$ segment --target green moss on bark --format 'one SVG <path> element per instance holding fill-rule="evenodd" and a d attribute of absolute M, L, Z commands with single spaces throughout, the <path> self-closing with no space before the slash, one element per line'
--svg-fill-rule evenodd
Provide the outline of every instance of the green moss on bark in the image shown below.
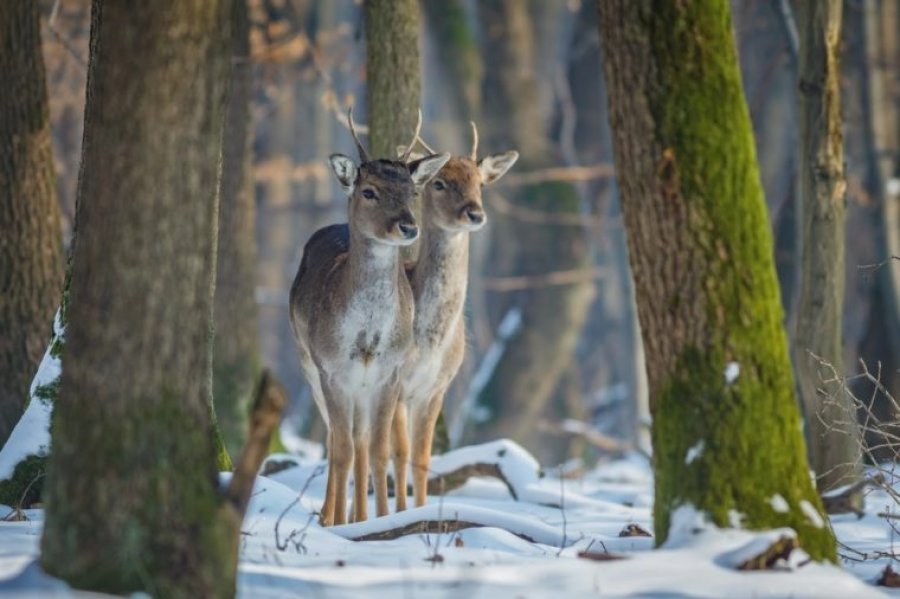
<path fill-rule="evenodd" d="M 772 240 L 761 187 L 749 117 L 742 90 L 727 0 L 699 0 L 675 3 L 621 0 L 600 0 L 601 27 L 616 145 L 616 165 L 629 241 L 650 380 L 656 484 L 655 511 L 656 538 L 661 544 L 668 535 L 672 510 L 689 503 L 723 526 L 735 525 L 734 513 L 747 528 L 794 527 L 805 550 L 816 559 L 835 560 L 835 545 L 808 470 L 774 264 Z M 771 501 L 780 494 L 789 504 L 788 512 L 775 511 Z"/>

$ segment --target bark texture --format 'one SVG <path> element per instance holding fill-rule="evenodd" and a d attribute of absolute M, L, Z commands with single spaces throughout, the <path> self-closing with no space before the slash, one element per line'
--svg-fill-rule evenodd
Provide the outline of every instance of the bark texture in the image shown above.
<path fill-rule="evenodd" d="M 364 11 L 366 42 L 366 76 L 369 130 L 368 149 L 373 158 L 395 158 L 397 146 L 409 144 L 414 131 L 421 100 L 421 81 L 418 36 L 420 19 L 418 0 L 365 0 Z M 419 241 L 411 246 L 404 247 L 400 252 L 404 259 L 411 260 L 417 256 Z M 421 217 L 421 199 L 417 197 L 413 209 L 417 219 Z"/>
<path fill-rule="evenodd" d="M 0 447 L 4 444 L 23 412 L 32 378 L 50 339 L 54 314 L 59 304 L 63 277 L 60 219 L 51 146 L 49 108 L 41 46 L 39 4 L 31 0 L 8 0 L 0 3 L 0 70 L 5 81 L 0 87 Z"/>
<path fill-rule="evenodd" d="M 750 529 L 789 525 L 797 532 L 805 550 L 816 559 L 835 560 L 834 538 L 819 516 L 823 509 L 808 474 L 772 252 L 772 243 L 732 33 L 727 0 L 692 0 L 676 3 L 655 3 L 648 0 L 600 0 L 598 4 L 617 171 L 647 362 L 653 426 L 656 542 L 666 540 L 675 508 L 691 504 L 721 526 L 732 525 L 734 512 Z M 789 504 L 787 512 L 777 511 L 770 500 L 780 494 Z"/>
<path fill-rule="evenodd" d="M 794 357 L 800 397 L 805 415 L 810 463 L 822 492 L 854 482 L 861 476 L 861 454 L 857 427 L 848 424 L 848 416 L 854 412 L 850 399 L 840 383 L 823 383 L 829 377 L 813 354 L 831 363 L 838 372 L 843 372 L 842 319 L 845 280 L 844 249 L 845 199 L 846 186 L 840 101 L 839 49 L 842 9 L 840 0 L 803 0 L 797 3 L 797 19 L 800 43 L 798 60 L 799 80 L 801 232 L 797 250 L 800 257 L 800 280 L 797 306 Z M 858 494 L 855 501 L 860 504 L 862 497 Z"/>
<path fill-rule="evenodd" d="M 222 130 L 230 71 L 230 1 L 172 0 L 137 5 L 97 0 L 93 1 L 84 144 L 78 194 L 78 235 L 74 249 L 63 376 L 53 419 L 53 446 L 45 488 L 46 518 L 42 543 L 42 568 L 76 587 L 120 594 L 141 590 L 160 597 L 225 597 L 234 595 L 239 518 L 224 502 L 218 488 L 213 414 L 210 408 L 212 289 L 215 271 L 217 192 Z"/>
<path fill-rule="evenodd" d="M 255 297 L 257 257 L 255 235 L 256 217 L 250 166 L 251 158 L 250 106 L 251 66 L 249 59 L 249 25 L 246 0 L 234 0 L 233 63 L 232 82 L 223 137 L 223 165 L 220 188 L 217 270 L 214 311 L 213 395 L 220 428 L 227 450 L 235 457 L 246 439 L 250 404 L 260 367 L 258 317 Z"/>
<path fill-rule="evenodd" d="M 547 408 L 561 377 L 568 369 L 593 296 L 593 285 L 588 282 L 538 287 L 523 292 L 514 297 L 492 298 L 494 304 L 516 303 L 522 311 L 522 327 L 510 341 L 490 380 L 477 400 L 490 411 L 491 418 L 478 426 L 477 437 L 483 439 L 507 436 L 529 447 L 536 447 L 539 433 L 534 425 L 537 419 Z M 524 171 L 552 165 L 546 122 L 539 107 L 535 71 L 537 62 L 533 23 L 528 11 L 528 4 L 517 0 L 491 0 L 478 3 L 479 15 L 487 30 L 483 54 L 493 66 L 486 71 L 483 96 L 490 99 L 484 106 L 482 153 L 516 149 L 522 157 L 515 167 Z M 500 265 L 494 274 L 539 275 L 555 271 L 584 268 L 589 262 L 586 230 L 580 226 L 552 226 L 514 221 L 492 213 L 492 238 L 496 241 L 493 263 Z M 525 187 L 511 198 L 517 205 L 541 212 L 579 214 L 580 200 L 574 185 L 567 182 L 547 182 Z M 490 197 L 484 203 L 490 209 Z"/>

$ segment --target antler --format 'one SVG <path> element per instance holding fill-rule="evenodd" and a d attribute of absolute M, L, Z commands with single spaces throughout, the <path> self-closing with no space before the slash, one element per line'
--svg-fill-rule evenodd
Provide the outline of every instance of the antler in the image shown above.
<path fill-rule="evenodd" d="M 359 154 L 360 160 L 364 163 L 370 161 L 370 156 L 359 139 L 356 132 L 352 115 L 352 107 L 348 107 L 348 120 L 349 128 L 355 142 Z"/>
<path fill-rule="evenodd" d="M 477 151 L 479 139 L 476 125 L 474 121 L 470 121 L 471 126 L 473 135 L 473 143 L 471 151 L 470 156 L 473 161 L 477 161 Z"/>
<path fill-rule="evenodd" d="M 400 159 L 401 162 L 407 162 L 414 146 L 419 136 L 422 124 L 422 113 L 420 108 L 418 111 L 417 124 L 411 141 L 407 147 L 404 153 Z"/>

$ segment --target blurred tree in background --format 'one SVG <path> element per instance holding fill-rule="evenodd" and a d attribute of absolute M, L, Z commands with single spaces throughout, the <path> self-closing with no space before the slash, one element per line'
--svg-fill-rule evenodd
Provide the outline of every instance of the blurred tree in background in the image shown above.
<path fill-rule="evenodd" d="M 50 339 L 54 315 L 60 303 L 63 278 L 63 261 L 59 205 L 55 187 L 50 115 L 41 42 L 39 6 L 31 0 L 9 0 L 0 4 L 0 66 L 5 82 L 0 88 L 0 447 L 4 443 L 22 414 L 33 376 Z"/>

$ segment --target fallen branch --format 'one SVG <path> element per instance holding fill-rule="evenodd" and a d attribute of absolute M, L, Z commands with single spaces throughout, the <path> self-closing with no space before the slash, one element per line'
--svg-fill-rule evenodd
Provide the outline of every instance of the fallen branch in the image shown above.
<path fill-rule="evenodd" d="M 471 528 L 481 528 L 486 525 L 460 520 L 442 520 L 421 520 L 395 528 L 374 532 L 350 538 L 355 541 L 378 541 L 393 540 L 405 536 L 416 534 L 439 534 L 456 532 Z M 512 534 L 529 542 L 536 542 L 532 538 L 525 534 L 508 531 Z"/>
<path fill-rule="evenodd" d="M 624 453 L 632 449 L 631 444 L 622 441 L 609 436 L 588 424 L 571 418 L 561 422 L 555 422 L 543 419 L 538 422 L 538 431 L 559 435 L 570 435 L 580 437 L 599 449 L 612 453 Z"/>
<path fill-rule="evenodd" d="M 787 562 L 792 552 L 798 548 L 797 538 L 788 536 L 782 536 L 769 545 L 764 551 L 738 564 L 737 569 L 744 571 L 769 570 L 774 569 L 777 565 L 779 561 Z"/>
<path fill-rule="evenodd" d="M 453 471 L 429 478 L 428 484 L 429 492 L 443 494 L 463 486 L 472 477 L 489 477 L 497 479 L 504 483 L 514 500 L 519 500 L 515 489 L 505 476 L 497 464 L 489 463 L 474 463 L 465 465 Z"/>
<path fill-rule="evenodd" d="M 870 486 L 875 487 L 881 487 L 884 483 L 884 476 L 880 473 L 873 476 L 864 478 L 835 492 L 827 493 L 822 496 L 823 505 L 826 513 L 830 514 L 853 513 L 861 517 L 864 513 L 864 511 L 853 505 L 853 498 Z"/>
<path fill-rule="evenodd" d="M 256 392 L 250 426 L 250 433 L 235 468 L 225 495 L 241 517 L 245 514 L 257 474 L 268 451 L 272 437 L 280 422 L 282 412 L 286 403 L 284 392 L 274 379 L 270 371 L 266 370 L 262 373 Z"/>

